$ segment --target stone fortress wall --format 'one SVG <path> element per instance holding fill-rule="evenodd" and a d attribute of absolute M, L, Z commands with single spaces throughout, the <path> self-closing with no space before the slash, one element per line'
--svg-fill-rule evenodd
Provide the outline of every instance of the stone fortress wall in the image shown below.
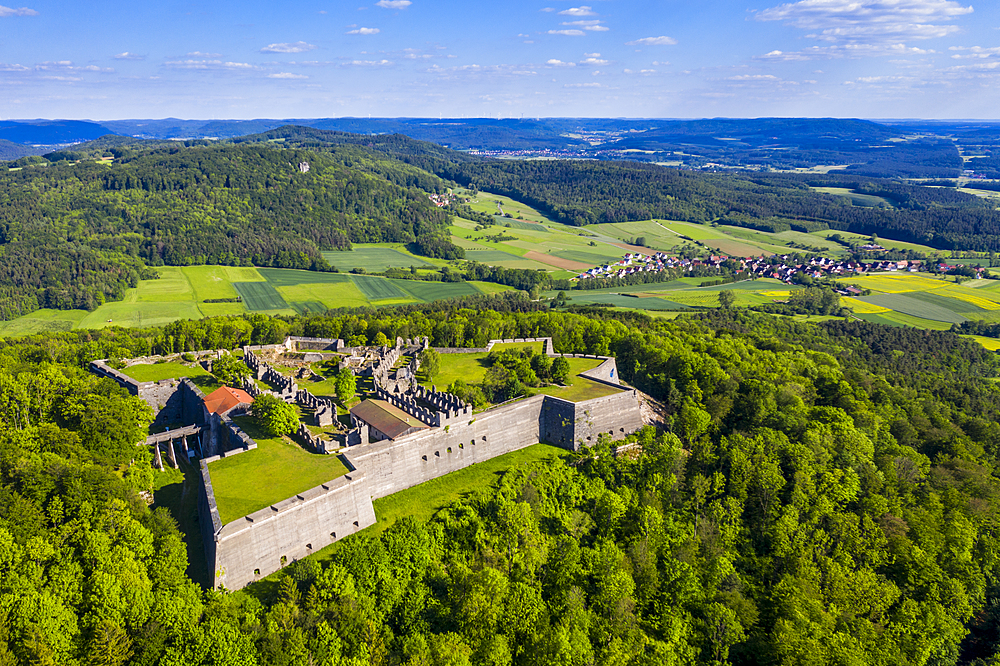
<path fill-rule="evenodd" d="M 410 353 L 429 347 L 427 340 L 397 340 L 395 346 L 378 349 L 378 359 L 363 371 L 372 375 L 377 395 L 432 427 L 393 440 L 369 441 L 367 425 L 361 424 L 346 433 L 341 442 L 331 443 L 311 435 L 306 440 L 319 452 L 333 451 L 339 444 L 341 457 L 350 471 L 345 475 L 225 525 L 220 522 L 208 465 L 215 460 L 251 450 L 257 445 L 226 416 L 195 414 L 195 396 L 205 397 L 191 382 L 169 380 L 180 386 L 172 394 L 135 382 L 102 362 L 93 363 L 91 369 L 124 385 L 136 396 L 145 390 L 167 411 L 213 428 L 215 448 L 202 447 L 199 518 L 209 571 L 214 572 L 213 586 L 236 590 L 375 522 L 372 500 L 542 441 L 571 450 L 595 443 L 603 432 L 618 440 L 642 427 L 637 391 L 621 386 L 614 358 L 585 356 L 604 360 L 600 365 L 582 375 L 622 390 L 613 394 L 576 403 L 542 394 L 504 404 L 477 414 L 456 396 L 401 380 L 392 368 L 403 352 Z M 244 348 L 244 354 L 258 378 L 266 377 L 280 389 L 275 394 L 310 408 L 325 406 L 328 400 L 298 389 L 293 382 L 268 366 L 255 352 L 316 350 L 355 354 L 370 353 L 370 348 L 348 349 L 341 340 L 288 338 L 284 344 Z M 437 349 L 441 353 L 487 352 L 497 343 L 544 342 L 547 355 L 556 356 L 550 338 L 494 340 L 484 349 Z"/>

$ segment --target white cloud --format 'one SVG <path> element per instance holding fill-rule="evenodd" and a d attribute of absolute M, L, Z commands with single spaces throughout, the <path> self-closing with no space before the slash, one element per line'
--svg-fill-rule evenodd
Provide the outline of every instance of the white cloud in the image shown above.
<path fill-rule="evenodd" d="M 593 82 L 589 83 L 579 83 L 565 84 L 564 87 L 569 88 L 598 88 L 603 87 L 601 83 Z"/>
<path fill-rule="evenodd" d="M 367 67 L 378 66 L 382 66 L 393 65 L 392 61 L 384 59 L 380 60 L 353 60 L 348 64 L 355 66 L 363 66 Z"/>
<path fill-rule="evenodd" d="M 308 79 L 309 77 L 305 75 L 297 74 L 286 72 L 280 72 L 267 75 L 268 78 L 279 79 Z"/>
<path fill-rule="evenodd" d="M 608 27 L 601 25 L 601 20 L 580 20 L 578 21 L 564 22 L 560 25 L 569 26 L 578 26 L 586 31 L 609 31 Z"/>
<path fill-rule="evenodd" d="M 219 58 L 223 55 L 219 53 L 205 52 L 196 51 L 194 52 L 187 53 L 185 57 L 192 58 Z"/>
<path fill-rule="evenodd" d="M 577 64 L 573 62 L 566 62 L 556 59 L 551 59 L 546 62 L 547 65 L 554 67 L 573 67 Z"/>
<path fill-rule="evenodd" d="M 965 7 L 953 0 L 800 0 L 799 2 L 787 3 L 758 12 L 754 18 L 763 21 L 780 21 L 801 29 L 819 31 L 807 37 L 838 43 L 892 41 L 911 39 L 928 39 L 946 36 L 961 30 L 958 26 L 940 24 L 973 12 L 972 6 Z"/>
<path fill-rule="evenodd" d="M 559 12 L 560 15 L 575 16 L 593 16 L 598 14 L 589 6 L 582 6 L 574 8 L 570 8 Z"/>
<path fill-rule="evenodd" d="M 412 4 L 411 0 L 379 0 L 376 4 L 376 6 L 388 9 L 404 9 Z"/>
<path fill-rule="evenodd" d="M 374 28 L 361 27 L 353 30 L 348 31 L 347 34 L 372 35 L 380 33 L 380 29 Z"/>
<path fill-rule="evenodd" d="M 546 12 L 551 12 L 555 11 L 555 8 L 550 7 L 546 7 L 542 9 L 539 11 Z"/>
<path fill-rule="evenodd" d="M 677 44 L 676 39 L 666 36 L 659 36 L 657 37 L 648 37 L 628 42 L 626 42 L 626 45 L 673 45 Z"/>
<path fill-rule="evenodd" d="M 805 61 L 821 59 L 833 59 L 890 56 L 903 56 L 924 55 L 936 53 L 934 50 L 909 47 L 903 43 L 886 45 L 878 44 L 851 44 L 808 47 L 799 51 L 788 52 L 775 50 L 761 56 L 757 56 L 756 59 L 788 62 L 795 61 Z"/>
<path fill-rule="evenodd" d="M 307 52 L 315 49 L 316 47 L 303 41 L 292 43 L 277 43 L 269 45 L 260 49 L 260 53 L 298 53 Z"/>
<path fill-rule="evenodd" d="M 36 65 L 34 69 L 42 71 L 82 72 L 99 72 L 108 73 L 115 71 L 111 68 L 102 68 L 94 65 L 76 66 L 70 61 L 48 61 Z"/>
<path fill-rule="evenodd" d="M 0 71 L 11 72 L 18 72 L 31 71 L 31 68 L 19 64 L 9 63 L 0 63 Z"/>
<path fill-rule="evenodd" d="M 128 60 L 135 61 L 144 60 L 145 56 L 134 54 L 127 51 L 113 56 L 115 60 Z"/>
<path fill-rule="evenodd" d="M 249 71 L 257 68 L 253 65 L 247 63 L 231 62 L 227 62 L 219 60 L 199 60 L 189 59 L 178 61 L 169 61 L 164 64 L 168 67 L 179 69 L 208 70 L 218 70 Z"/>
<path fill-rule="evenodd" d="M 908 80 L 912 80 L 912 77 L 892 76 L 869 76 L 865 77 L 858 77 L 857 81 L 865 83 L 877 83 L 892 82 Z"/>
<path fill-rule="evenodd" d="M 594 65 L 606 65 L 610 61 L 591 56 L 593 57 L 588 57 L 581 61 L 581 64 Z"/>
<path fill-rule="evenodd" d="M 548 34 L 558 35 L 575 36 L 581 36 L 585 34 L 583 31 L 575 29 L 565 29 L 563 30 L 549 30 Z"/>
<path fill-rule="evenodd" d="M 1000 55 L 1000 47 L 983 48 L 978 46 L 972 47 L 950 47 L 949 51 L 959 51 L 968 52 L 965 54 L 955 54 L 950 57 L 954 59 L 984 59 Z"/>
<path fill-rule="evenodd" d="M 26 7 L 12 8 L 0 5 L 0 17 L 21 16 L 38 16 L 38 11 Z"/>
<path fill-rule="evenodd" d="M 767 74 L 769 75 L 739 75 L 730 77 L 726 80 L 737 81 L 780 81 L 779 77 Z"/>

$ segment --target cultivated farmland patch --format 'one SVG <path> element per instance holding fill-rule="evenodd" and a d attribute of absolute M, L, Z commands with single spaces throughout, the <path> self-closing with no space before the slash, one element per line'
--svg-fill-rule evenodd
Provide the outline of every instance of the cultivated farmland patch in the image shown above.
<path fill-rule="evenodd" d="M 433 267 L 433 265 L 421 259 L 387 247 L 355 245 L 352 250 L 323 252 L 322 256 L 332 265 L 344 270 L 363 268 L 369 272 L 380 272 L 392 267 L 400 268 L 419 267 Z"/>
<path fill-rule="evenodd" d="M 397 285 L 417 298 L 424 301 L 431 301 L 439 299 L 464 296 L 479 293 L 474 286 L 466 282 L 451 283 L 413 280 L 398 281 Z"/>
<path fill-rule="evenodd" d="M 240 294 L 248 310 L 255 311 L 286 309 L 288 305 L 272 284 L 268 282 L 235 282 L 234 286 Z"/>
<path fill-rule="evenodd" d="M 942 306 L 916 297 L 916 295 L 888 294 L 872 294 L 868 296 L 857 297 L 858 299 L 868 303 L 892 309 L 898 312 L 916 317 L 942 322 L 959 323 L 966 321 L 966 317 Z"/>
<path fill-rule="evenodd" d="M 334 284 L 347 282 L 351 280 L 348 274 L 276 268 L 262 268 L 258 270 L 265 280 L 275 287 L 293 286 L 303 284 Z"/>
<path fill-rule="evenodd" d="M 393 281 L 379 276 L 351 275 L 350 278 L 360 290 L 365 297 L 373 301 L 392 299 L 408 299 L 409 294 L 401 289 Z"/>

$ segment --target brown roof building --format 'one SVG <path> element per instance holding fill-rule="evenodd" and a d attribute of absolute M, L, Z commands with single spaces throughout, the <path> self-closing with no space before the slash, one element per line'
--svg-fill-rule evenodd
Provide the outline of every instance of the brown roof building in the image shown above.
<path fill-rule="evenodd" d="M 355 427 L 361 422 L 369 427 L 369 436 L 372 441 L 384 439 L 396 439 L 403 436 L 430 427 L 412 415 L 383 400 L 366 399 L 350 410 L 352 418 L 352 423 Z"/>
<path fill-rule="evenodd" d="M 242 389 L 236 389 L 226 386 L 222 386 L 205 397 L 204 401 L 207 412 L 222 415 L 241 404 L 252 404 L 255 399 Z"/>

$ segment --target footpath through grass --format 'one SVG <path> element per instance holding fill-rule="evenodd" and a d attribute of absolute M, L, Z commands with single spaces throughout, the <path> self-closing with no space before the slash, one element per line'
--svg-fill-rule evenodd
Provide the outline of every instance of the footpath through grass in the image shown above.
<path fill-rule="evenodd" d="M 225 524 L 343 475 L 348 471 L 338 456 L 309 453 L 290 439 L 270 437 L 264 434 L 250 417 L 237 417 L 233 420 L 258 443 L 257 449 L 209 463 L 213 489 L 222 522 Z"/>

